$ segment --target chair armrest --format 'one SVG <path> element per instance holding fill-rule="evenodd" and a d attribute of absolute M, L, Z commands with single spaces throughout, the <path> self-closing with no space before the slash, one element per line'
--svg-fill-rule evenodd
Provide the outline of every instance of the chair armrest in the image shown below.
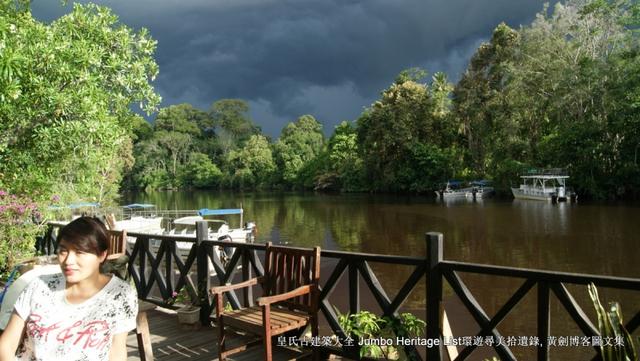
<path fill-rule="evenodd" d="M 234 284 L 229 284 L 222 286 L 218 286 L 210 288 L 210 293 L 213 295 L 222 294 L 231 290 L 249 287 L 264 282 L 264 277 L 256 277 L 240 283 Z"/>
<path fill-rule="evenodd" d="M 311 285 L 304 285 L 293 290 L 285 293 L 271 296 L 261 297 L 257 299 L 257 305 L 262 306 L 278 302 L 300 296 L 311 292 Z"/>

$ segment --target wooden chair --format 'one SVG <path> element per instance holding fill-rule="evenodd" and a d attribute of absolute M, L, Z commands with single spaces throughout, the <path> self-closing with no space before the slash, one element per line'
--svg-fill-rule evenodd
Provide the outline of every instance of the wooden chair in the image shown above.
<path fill-rule="evenodd" d="M 113 260 L 125 255 L 126 253 L 126 241 L 127 237 L 126 230 L 108 230 L 109 242 L 107 253 L 107 260 Z"/>
<path fill-rule="evenodd" d="M 214 297 L 219 334 L 218 339 L 219 361 L 224 361 L 228 355 L 245 350 L 250 344 L 258 343 L 260 339 L 253 341 L 230 350 L 226 350 L 224 325 L 228 325 L 253 334 L 261 336 L 264 347 L 264 360 L 272 361 L 272 337 L 278 335 L 310 325 L 313 338 L 318 336 L 318 288 L 320 268 L 320 248 L 304 249 L 274 246 L 269 241 L 266 246 L 264 276 L 255 278 L 237 284 L 214 287 L 209 290 Z M 261 283 L 263 290 L 263 297 L 256 299 L 258 305 L 232 311 L 224 311 L 223 301 L 225 292 L 252 286 Z M 314 360 L 318 360 L 319 354 L 315 347 L 312 352 Z"/>

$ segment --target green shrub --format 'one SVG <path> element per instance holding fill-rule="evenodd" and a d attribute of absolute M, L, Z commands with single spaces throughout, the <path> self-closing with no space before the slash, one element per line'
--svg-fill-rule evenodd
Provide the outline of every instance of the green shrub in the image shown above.
<path fill-rule="evenodd" d="M 35 238 L 41 231 L 41 226 L 37 221 L 40 217 L 37 205 L 29 198 L 7 193 L 9 192 L 0 189 L 0 278 L 4 278 L 18 262 L 26 258 L 33 256 L 35 252 Z"/>
<path fill-rule="evenodd" d="M 395 337 L 404 338 L 416 337 L 424 334 L 426 323 L 422 320 L 409 313 L 402 313 L 398 318 L 392 317 L 379 317 L 368 311 L 363 311 L 353 314 L 342 314 L 336 309 L 339 323 L 347 335 L 355 339 L 391 339 L 395 341 Z M 390 346 L 380 346 L 376 344 L 363 344 L 360 348 L 360 357 L 384 358 L 390 360 L 410 360 L 412 355 L 407 355 L 402 347 Z"/>

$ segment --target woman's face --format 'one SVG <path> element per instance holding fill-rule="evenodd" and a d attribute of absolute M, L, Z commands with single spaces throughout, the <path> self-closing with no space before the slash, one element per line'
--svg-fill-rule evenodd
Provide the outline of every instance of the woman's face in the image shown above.
<path fill-rule="evenodd" d="M 58 256 L 62 273 L 63 273 L 68 284 L 74 284 L 93 277 L 99 273 L 100 264 L 103 262 L 106 256 L 106 252 L 101 256 L 88 252 L 79 251 L 74 245 L 68 243 L 63 239 L 58 246 Z"/>

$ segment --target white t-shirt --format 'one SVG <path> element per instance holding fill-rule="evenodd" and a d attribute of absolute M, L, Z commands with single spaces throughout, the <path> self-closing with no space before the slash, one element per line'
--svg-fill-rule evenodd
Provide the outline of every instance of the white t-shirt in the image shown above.
<path fill-rule="evenodd" d="M 13 312 L 15 303 L 18 297 L 31 281 L 39 276 L 49 274 L 60 273 L 61 269 L 59 265 L 54 265 L 38 266 L 26 272 L 13 282 L 7 290 L 4 296 L 2 304 L 0 307 L 0 329 L 5 329 Z"/>
<path fill-rule="evenodd" d="M 138 309 L 136 292 L 131 286 L 115 276 L 96 294 L 81 304 L 69 304 L 64 296 L 65 279 L 62 274 L 40 276 L 32 281 L 19 296 L 15 306 L 15 311 L 26 323 L 26 336 L 23 349 L 18 354 L 16 360 L 56 360 L 75 361 L 108 360 L 113 335 L 129 331 L 135 328 Z"/>

